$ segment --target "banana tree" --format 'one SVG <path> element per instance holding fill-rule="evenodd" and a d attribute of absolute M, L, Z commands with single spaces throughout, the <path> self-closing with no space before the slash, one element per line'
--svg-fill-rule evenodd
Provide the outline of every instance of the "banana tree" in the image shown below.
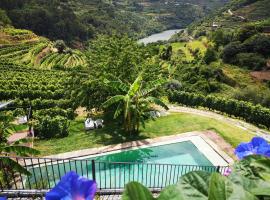
<path fill-rule="evenodd" d="M 30 175 L 30 173 L 16 161 L 8 156 L 26 156 L 35 155 L 39 153 L 40 152 L 34 149 L 23 145 L 26 141 L 25 139 L 20 140 L 12 143 L 8 143 L 8 139 L 7 141 L 8 136 L 12 134 L 13 125 L 10 123 L 12 118 L 11 116 L 6 113 L 1 112 L 0 115 L 0 170 L 0 179 L 4 177 L 5 177 L 7 183 L 5 184 L 10 184 L 7 182 L 9 179 L 9 175 L 10 177 L 11 173 L 17 172 L 25 174 Z"/>
<path fill-rule="evenodd" d="M 123 119 L 123 125 L 126 132 L 131 133 L 133 132 L 138 133 L 140 126 L 140 124 L 144 125 L 144 122 L 147 117 L 149 117 L 149 112 L 152 108 L 152 105 L 155 104 L 161 106 L 167 110 L 168 108 L 165 103 L 164 103 L 159 99 L 149 95 L 154 91 L 158 89 L 165 81 L 159 80 L 153 81 L 146 84 L 144 83 L 142 74 L 141 73 L 131 85 L 121 82 L 120 80 L 116 81 L 105 81 L 106 84 L 121 93 L 110 98 L 101 105 L 105 108 L 107 108 L 113 105 L 117 105 L 116 109 L 114 113 L 114 117 L 115 119 L 122 115 Z"/>

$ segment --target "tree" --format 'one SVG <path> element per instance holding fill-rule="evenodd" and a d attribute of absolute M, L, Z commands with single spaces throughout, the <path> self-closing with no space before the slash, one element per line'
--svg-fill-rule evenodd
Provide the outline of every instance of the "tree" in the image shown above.
<path fill-rule="evenodd" d="M 66 48 L 66 45 L 64 41 L 62 40 L 58 40 L 54 42 L 54 46 L 58 51 L 59 53 L 63 53 Z"/>
<path fill-rule="evenodd" d="M 104 79 L 111 79 L 111 76 L 120 78 L 124 82 L 132 83 L 136 78 L 138 74 L 150 65 L 149 61 L 152 56 L 148 48 L 138 44 L 137 41 L 131 39 L 126 36 L 119 36 L 115 34 L 111 36 L 105 35 L 98 35 L 97 39 L 91 42 L 87 53 L 89 59 L 90 67 L 92 74 L 95 79 L 99 78 Z M 152 74 L 153 78 L 155 75 L 153 72 Z"/>
<path fill-rule="evenodd" d="M 125 84 L 122 82 L 107 82 L 113 87 L 123 91 L 126 94 L 121 94 L 113 96 L 103 103 L 103 107 L 106 108 L 110 107 L 113 105 L 117 104 L 117 107 L 114 113 L 114 118 L 118 118 L 122 113 L 123 119 L 123 123 L 125 131 L 130 133 L 134 132 L 137 133 L 139 132 L 140 124 L 141 122 L 144 126 L 144 120 L 149 116 L 149 112 L 152 110 L 151 105 L 154 104 L 164 107 L 165 109 L 169 109 L 162 101 L 157 98 L 149 95 L 150 93 L 156 90 L 160 86 L 165 82 L 161 81 L 150 82 L 146 84 L 144 84 L 142 75 L 139 75 L 134 82 L 130 85 Z"/>
<path fill-rule="evenodd" d="M 8 155 L 17 156 L 26 156 L 35 155 L 39 153 L 40 152 L 32 148 L 23 145 L 21 144 L 26 142 L 27 141 L 23 139 L 9 144 L 7 140 L 8 136 L 12 134 L 12 128 L 13 128 L 11 123 L 12 117 L 10 113 L 4 112 L 0 112 L 0 156 L 4 156 L 0 158 L 0 179 L 5 176 L 7 178 L 4 178 L 9 180 L 9 178 L 14 172 L 18 172 L 29 175 L 30 173 L 16 161 L 9 157 L 3 157 L 6 156 L 10 156 Z"/>
<path fill-rule="evenodd" d="M 233 42 L 225 46 L 224 50 L 223 51 L 223 61 L 226 63 L 231 63 L 231 64 L 235 63 L 235 58 L 237 54 L 243 51 L 243 47 L 241 43 L 239 42 Z"/>
<path fill-rule="evenodd" d="M 204 56 L 204 58 L 203 58 L 206 64 L 211 64 L 209 63 L 213 62 L 217 60 L 217 55 L 216 51 L 212 48 L 207 48 L 207 50 Z"/>

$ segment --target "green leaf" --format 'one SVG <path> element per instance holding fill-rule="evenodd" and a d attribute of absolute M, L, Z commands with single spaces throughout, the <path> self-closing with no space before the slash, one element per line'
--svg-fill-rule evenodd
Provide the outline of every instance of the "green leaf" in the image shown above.
<path fill-rule="evenodd" d="M 116 110 L 114 114 L 114 119 L 115 119 L 120 115 L 123 110 L 122 105 L 123 104 L 119 103 Z"/>
<path fill-rule="evenodd" d="M 210 173 L 209 172 L 201 171 L 197 171 L 195 172 L 191 172 L 181 177 L 181 178 L 178 184 L 165 188 L 161 193 L 158 199 L 159 200 L 187 200 L 207 200 L 208 198 L 208 189 Z"/>
<path fill-rule="evenodd" d="M 245 190 L 244 189 L 241 185 L 237 185 L 232 182 L 226 177 L 223 176 L 218 173 L 213 173 L 211 176 L 210 180 L 209 191 L 209 200 L 256 200 L 257 198 L 252 194 Z"/>
<path fill-rule="evenodd" d="M 266 194 L 265 191 L 268 191 L 268 195 L 270 195 L 270 182 L 265 181 L 261 179 L 251 179 L 247 177 L 237 174 L 239 173 L 232 172 L 230 176 L 228 178 L 236 185 L 242 186 L 245 190 L 250 192 L 251 193 L 255 195 L 264 195 Z"/>
<path fill-rule="evenodd" d="M 236 174 L 241 175 L 253 180 L 258 180 L 262 179 L 266 181 L 270 182 L 270 159 L 263 156 L 257 155 L 251 155 L 253 156 L 249 156 L 239 162 L 235 163 L 233 167 L 233 173 L 238 173 Z"/>
<path fill-rule="evenodd" d="M 7 157 L 1 157 L 0 159 L 0 163 L 1 163 L 5 166 L 13 167 L 12 168 L 13 170 L 20 173 L 27 175 L 29 175 L 30 177 L 31 174 L 27 169 L 23 167 L 15 161 Z"/>
<path fill-rule="evenodd" d="M 36 155 L 40 153 L 39 151 L 30 147 L 24 146 L 10 145 L 12 146 L 6 146 L 2 148 L 2 151 L 8 153 L 16 153 L 16 155 L 21 156 L 23 156 Z"/>
<path fill-rule="evenodd" d="M 110 98 L 102 104 L 102 107 L 106 108 L 116 103 L 117 103 L 125 98 L 125 96 L 121 95 L 117 95 L 115 96 L 114 96 Z"/>
<path fill-rule="evenodd" d="M 142 80 L 142 75 L 140 74 L 133 83 L 130 87 L 129 91 L 128 92 L 128 96 L 132 98 L 140 88 Z"/>
<path fill-rule="evenodd" d="M 153 200 L 155 199 L 152 195 L 150 191 L 146 187 L 141 184 L 137 182 L 131 182 L 127 184 L 126 184 L 124 192 L 122 196 L 122 200 Z"/>
<path fill-rule="evenodd" d="M 270 182 L 270 159 L 266 158 L 262 158 L 264 159 L 259 159 L 251 163 L 250 162 L 250 167 L 254 169 L 252 170 L 256 170 L 257 173 L 263 180 L 268 181 Z"/>
<path fill-rule="evenodd" d="M 159 99 L 154 97 L 147 97 L 146 101 L 147 99 L 148 101 L 160 106 L 161 106 L 167 110 L 169 110 L 168 106 Z"/>

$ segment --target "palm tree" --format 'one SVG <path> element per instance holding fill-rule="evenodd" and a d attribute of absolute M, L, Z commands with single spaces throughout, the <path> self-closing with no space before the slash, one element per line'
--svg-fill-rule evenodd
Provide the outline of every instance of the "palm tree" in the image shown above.
<path fill-rule="evenodd" d="M 0 174 L 0 178 L 1 180 L 4 176 L 7 182 L 12 173 L 17 172 L 22 173 L 27 175 L 31 174 L 22 166 L 16 161 L 10 157 L 9 156 L 25 156 L 35 155 L 39 153 L 40 152 L 32 148 L 25 146 L 21 145 L 27 141 L 24 139 L 12 143 L 8 143 L 8 139 L 7 141 L 8 136 L 12 134 L 13 125 L 11 123 L 12 117 L 8 113 L 0 112 L 0 170 L 1 168 Z M 9 184 L 8 182 L 5 184 Z"/>
<path fill-rule="evenodd" d="M 108 85 L 109 85 L 120 92 L 125 94 L 116 95 L 110 98 L 102 104 L 104 108 L 108 108 L 112 105 L 117 104 L 117 107 L 114 113 L 114 118 L 119 117 L 122 113 L 123 117 L 123 123 L 125 131 L 130 133 L 134 132 L 139 133 L 140 123 L 144 126 L 144 122 L 146 118 L 150 117 L 149 111 L 153 110 L 151 105 L 155 104 L 161 106 L 167 110 L 169 108 L 159 99 L 149 95 L 164 83 L 164 81 L 158 80 L 150 82 L 146 85 L 144 84 L 142 74 L 140 74 L 133 83 L 133 84 L 129 85 L 124 83 L 119 80 L 114 82 L 107 81 Z"/>

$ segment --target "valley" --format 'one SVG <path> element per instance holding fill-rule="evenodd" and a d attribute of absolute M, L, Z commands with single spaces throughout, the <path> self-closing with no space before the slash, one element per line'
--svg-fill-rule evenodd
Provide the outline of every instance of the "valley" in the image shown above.
<path fill-rule="evenodd" d="M 26 3 L 18 3 L 14 0 L 9 4 L 5 1 L 0 3 L 0 19 L 1 23 L 0 36 L 0 66 L 1 70 L 0 101 L 13 101 L 13 114 L 17 116 L 24 115 L 30 104 L 33 111 L 31 125 L 35 130 L 38 149 L 54 153 L 77 149 L 78 147 L 64 148 L 64 137 L 68 143 L 72 142 L 72 138 L 84 138 L 83 121 L 86 117 L 109 119 L 109 128 L 105 130 L 104 137 L 110 137 L 116 131 L 115 137 L 122 141 L 133 140 L 129 136 L 125 136 L 124 129 L 117 126 L 123 120 L 119 115 L 124 113 L 122 103 L 104 108 L 104 103 L 111 98 L 116 101 L 142 76 L 142 87 L 146 87 L 146 91 L 138 94 L 154 95 L 142 103 L 140 121 L 137 125 L 142 132 L 145 120 L 149 125 L 148 106 L 154 104 L 163 105 L 157 98 L 168 104 L 177 103 L 183 105 L 213 110 L 241 119 L 267 129 L 270 104 L 270 85 L 268 72 L 269 54 L 269 16 L 262 5 L 268 10 L 268 1 L 234 0 L 230 2 L 221 0 L 157 1 L 146 0 L 142 1 L 129 0 L 103 1 L 73 0 L 44 2 L 30 0 Z M 78 115 L 77 109 L 84 110 L 85 116 Z M 28 17 L 33 17 L 34 21 L 27 21 Z M 54 142 L 60 145 L 53 149 Z M 238 111 L 232 113 L 231 106 Z M 90 146 L 100 146 L 94 142 Z M 224 133 L 218 128 L 219 135 Z M 116 114 L 111 113 L 116 107 Z M 87 149 L 87 142 L 82 146 Z M 51 152 L 45 148 L 53 148 Z M 97 137 L 99 141 L 105 139 Z M 202 119 L 207 124 L 207 119 Z M 112 139 L 112 145 L 116 142 Z"/>

